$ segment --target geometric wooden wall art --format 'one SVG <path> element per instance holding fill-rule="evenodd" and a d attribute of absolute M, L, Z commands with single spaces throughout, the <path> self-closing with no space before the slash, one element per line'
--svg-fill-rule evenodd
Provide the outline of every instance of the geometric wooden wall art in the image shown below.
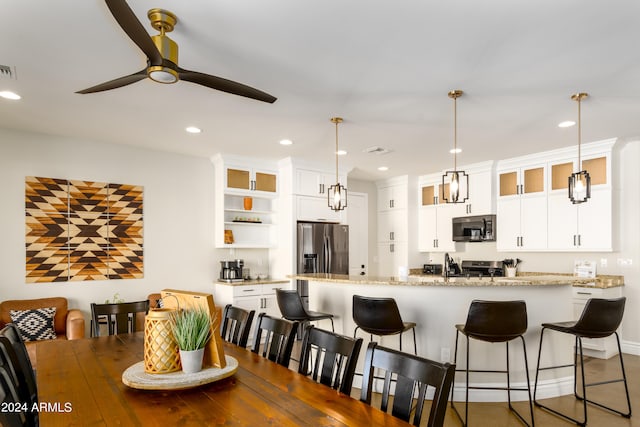
<path fill-rule="evenodd" d="M 143 278 L 143 187 L 139 186 L 35 177 L 25 177 L 26 279 L 27 283 Z"/>

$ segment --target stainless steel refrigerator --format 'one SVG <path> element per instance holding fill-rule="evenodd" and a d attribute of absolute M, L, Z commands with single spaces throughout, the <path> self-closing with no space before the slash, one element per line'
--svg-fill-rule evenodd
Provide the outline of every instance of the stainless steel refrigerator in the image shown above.
<path fill-rule="evenodd" d="M 349 274 L 349 247 L 348 226 L 340 224 L 305 222 L 298 222 L 297 227 L 297 273 L 316 273 Z M 297 290 L 308 308 L 308 280 L 297 280 Z"/>

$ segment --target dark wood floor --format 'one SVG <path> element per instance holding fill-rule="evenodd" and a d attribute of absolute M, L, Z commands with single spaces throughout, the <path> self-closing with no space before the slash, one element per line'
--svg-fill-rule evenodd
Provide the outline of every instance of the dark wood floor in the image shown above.
<path fill-rule="evenodd" d="M 588 425 L 598 427 L 640 427 L 640 356 L 624 354 L 624 360 L 632 406 L 632 417 L 628 419 L 601 409 L 592 405 L 588 405 Z M 506 402 L 502 403 L 471 403 L 469 407 L 469 425 L 483 427 L 519 427 L 523 425 L 516 416 L 509 411 Z M 587 357 L 585 365 L 588 383 L 620 378 L 619 360 L 617 356 L 605 360 Z M 626 401 L 623 383 L 612 384 L 590 387 L 587 392 L 590 399 L 600 401 L 606 405 L 619 408 L 624 411 L 626 407 Z M 582 404 L 571 395 L 542 401 L 547 405 L 573 415 L 578 418 L 582 418 Z M 536 426 L 550 427 L 575 425 L 542 409 L 533 407 Z M 461 426 L 460 422 L 449 406 L 444 426 Z M 526 417 L 529 415 L 527 402 L 515 402 L 514 407 Z M 354 388 L 351 396 L 359 399 L 361 390 Z M 297 369 L 297 363 L 292 361 L 290 368 Z M 426 416 L 421 425 L 426 425 Z M 294 349 L 294 356 L 297 360 L 297 353 Z"/>

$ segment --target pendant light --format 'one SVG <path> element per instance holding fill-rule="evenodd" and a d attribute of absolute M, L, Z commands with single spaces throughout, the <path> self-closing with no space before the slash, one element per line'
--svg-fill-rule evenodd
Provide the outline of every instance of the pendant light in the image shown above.
<path fill-rule="evenodd" d="M 588 93 L 578 93 L 571 96 L 572 100 L 577 101 L 578 105 L 578 156 L 577 169 L 580 171 L 572 173 L 568 180 L 568 194 L 569 198 L 573 204 L 577 204 L 587 202 L 591 195 L 591 180 L 587 170 L 582 170 L 581 153 L 581 103 L 582 99 L 587 97 Z"/>
<path fill-rule="evenodd" d="M 457 99 L 463 94 L 463 90 L 453 90 L 448 93 L 449 98 L 452 98 L 454 102 L 454 147 L 453 151 L 454 157 L 454 167 L 452 171 L 446 171 L 442 178 L 442 188 L 441 192 L 443 201 L 447 203 L 465 203 L 469 198 L 469 184 L 468 186 L 469 176 L 463 171 L 457 170 Z M 449 186 L 448 195 L 445 190 L 447 183 Z M 460 191 L 463 190 L 464 194 L 462 196 Z"/>
<path fill-rule="evenodd" d="M 328 192 L 328 205 L 332 210 L 337 211 L 344 210 L 347 206 L 347 188 L 340 184 L 339 180 L 338 157 L 338 124 L 343 122 L 343 119 L 339 117 L 334 117 L 330 119 L 335 125 L 336 133 L 335 142 L 335 152 L 336 174 L 336 184 L 329 187 Z"/>

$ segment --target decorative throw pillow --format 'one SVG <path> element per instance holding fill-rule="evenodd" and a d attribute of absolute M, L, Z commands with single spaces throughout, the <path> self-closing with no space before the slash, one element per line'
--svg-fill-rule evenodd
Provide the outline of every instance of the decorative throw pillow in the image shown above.
<path fill-rule="evenodd" d="M 24 341 L 32 341 L 52 339 L 56 339 L 56 334 L 54 328 L 54 319 L 56 312 L 56 307 L 43 308 L 31 310 L 10 310 L 10 316 L 13 323 L 17 326 Z"/>

